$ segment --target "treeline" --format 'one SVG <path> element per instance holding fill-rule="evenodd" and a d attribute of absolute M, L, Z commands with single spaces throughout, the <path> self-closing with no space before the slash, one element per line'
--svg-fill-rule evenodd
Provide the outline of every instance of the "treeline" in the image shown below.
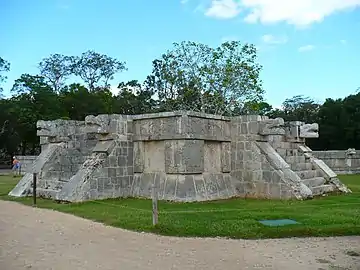
<path fill-rule="evenodd" d="M 40 119 L 46 120 L 63 119 L 84 120 L 85 116 L 91 114 L 135 114 L 179 110 L 190 110 L 222 115 L 259 114 L 285 118 L 285 120 L 301 120 L 309 123 L 316 122 L 320 123 L 320 138 L 308 142 L 313 149 L 346 149 L 350 147 L 360 148 L 360 95 L 355 95 L 339 100 L 328 99 L 324 104 L 318 104 L 308 98 L 297 96 L 285 101 L 281 110 L 275 109 L 263 100 L 264 90 L 259 76 L 262 66 L 258 63 L 255 46 L 232 41 L 224 43 L 216 48 L 193 42 L 174 43 L 174 47 L 152 62 L 153 70 L 142 83 L 136 80 L 118 83 L 119 94 L 113 95 L 110 90 L 110 84 L 115 74 L 126 70 L 126 62 L 92 51 L 88 51 L 79 56 L 70 56 L 54 54 L 38 63 L 39 74 L 22 74 L 15 82 L 11 90 L 11 98 L 0 98 L 0 152 L 3 159 L 10 159 L 13 154 L 29 155 L 39 153 L 39 140 L 36 134 L 36 121 Z M 6 72 L 10 70 L 10 63 L 0 57 L 0 83 L 6 79 Z M 77 77 L 81 83 L 69 83 L 72 79 Z"/>

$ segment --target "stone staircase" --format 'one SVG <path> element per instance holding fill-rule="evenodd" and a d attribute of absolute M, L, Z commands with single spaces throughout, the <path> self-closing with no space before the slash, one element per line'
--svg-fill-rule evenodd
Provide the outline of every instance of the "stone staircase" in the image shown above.
<path fill-rule="evenodd" d="M 294 152 L 285 157 L 285 161 L 290 165 L 292 170 L 297 174 L 305 185 L 310 188 L 314 196 L 318 196 L 326 193 L 333 192 L 336 188 L 332 185 L 327 183 L 326 179 L 325 179 L 323 174 L 320 170 L 315 168 L 313 164 L 303 154 L 299 152 Z"/>
<path fill-rule="evenodd" d="M 38 196 L 48 198 L 53 198 L 59 193 L 62 188 L 69 180 L 70 179 L 63 179 L 59 178 L 49 177 L 50 174 L 51 176 L 51 172 L 47 172 L 43 178 L 43 179 L 47 179 L 44 181 L 40 181 L 37 186 L 36 193 L 37 191 Z"/>
<path fill-rule="evenodd" d="M 71 170 L 69 166 L 61 166 L 58 160 L 57 162 L 54 162 L 55 167 L 57 164 L 59 169 L 58 171 L 50 170 L 42 172 L 41 179 L 37 186 L 37 194 L 42 197 L 49 198 L 55 198 L 56 196 L 62 189 L 65 186 L 81 167 L 82 164 L 71 164 L 72 167 Z M 83 163 L 91 156 L 84 156 L 80 161 Z"/>
<path fill-rule="evenodd" d="M 64 143 L 56 143 L 50 144 L 47 148 L 42 151 L 40 155 L 36 158 L 31 166 L 30 172 L 27 172 L 18 183 L 15 187 L 8 195 L 18 197 L 26 196 L 33 192 L 33 172 L 40 173 L 50 162 L 50 161 L 58 155 L 64 149 L 65 145 Z M 40 190 L 39 194 L 41 194 L 43 188 L 39 175 L 38 180 L 39 189 L 36 190 Z"/>

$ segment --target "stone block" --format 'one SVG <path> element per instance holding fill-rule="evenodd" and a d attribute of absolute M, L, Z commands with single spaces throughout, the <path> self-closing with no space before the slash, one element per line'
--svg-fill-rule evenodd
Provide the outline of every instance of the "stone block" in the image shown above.
<path fill-rule="evenodd" d="M 232 183 L 232 178 L 231 174 L 223 174 L 223 178 L 224 184 L 227 190 L 228 194 L 228 198 L 230 198 L 237 195 L 236 194 L 234 187 Z"/>
<path fill-rule="evenodd" d="M 262 178 L 264 182 L 271 183 L 272 181 L 273 172 L 270 170 L 263 170 L 262 173 Z"/>
<path fill-rule="evenodd" d="M 165 142 L 163 141 L 147 141 L 145 142 L 144 143 L 144 172 L 164 172 L 165 170 Z"/>
<path fill-rule="evenodd" d="M 224 180 L 224 174 L 214 174 L 213 176 L 214 180 L 217 184 L 218 189 L 218 193 L 219 199 L 224 199 L 229 198 L 229 193 L 228 188 Z"/>
<path fill-rule="evenodd" d="M 289 189 L 288 185 L 284 184 L 280 184 L 280 199 L 291 199 L 293 196 L 293 192 Z"/>
<path fill-rule="evenodd" d="M 270 196 L 269 188 L 269 184 L 265 182 L 256 182 L 256 186 L 255 188 L 257 197 L 260 198 L 269 198 Z"/>
<path fill-rule="evenodd" d="M 155 173 L 144 173 L 142 174 L 141 174 L 139 186 L 139 196 L 142 197 L 151 197 L 152 187 L 152 186 L 154 183 L 155 177 Z"/>
<path fill-rule="evenodd" d="M 183 201 L 191 201 L 195 196 L 196 198 L 196 192 L 194 184 L 194 176 L 192 175 L 178 175 L 177 179 L 176 190 L 176 198 L 180 199 Z"/>
<path fill-rule="evenodd" d="M 108 177 L 110 178 L 118 176 L 116 174 L 116 168 L 108 168 Z"/>
<path fill-rule="evenodd" d="M 221 143 L 216 141 L 205 141 L 203 148 L 204 148 L 204 167 L 203 171 L 209 173 L 220 173 L 222 169 L 222 152 Z"/>
<path fill-rule="evenodd" d="M 252 121 L 248 123 L 248 130 L 249 128 L 248 132 L 251 134 L 258 134 L 259 130 L 259 123 L 256 121 Z"/>
<path fill-rule="evenodd" d="M 105 185 L 106 181 L 107 182 L 109 178 L 107 177 L 100 177 L 97 179 L 98 184 L 97 189 L 99 193 L 100 191 L 100 193 L 104 191 Z"/>
<path fill-rule="evenodd" d="M 253 152 L 251 150 L 247 150 L 243 152 L 244 154 L 244 161 L 252 161 L 253 159 Z"/>
<path fill-rule="evenodd" d="M 114 155 L 110 155 L 108 158 L 109 162 L 109 166 L 112 167 L 117 167 L 118 165 L 118 157 Z"/>
<path fill-rule="evenodd" d="M 231 143 L 229 142 L 225 142 L 221 143 L 221 171 L 225 173 L 227 173 L 231 171 Z"/>
<path fill-rule="evenodd" d="M 244 171 L 243 174 L 243 181 L 246 182 L 252 182 L 253 180 L 253 175 L 252 171 Z"/>
<path fill-rule="evenodd" d="M 187 116 L 182 116 L 183 130 L 185 131 L 187 138 L 208 140 L 225 141 L 230 141 L 230 122 L 223 119 L 213 119 L 196 116 Z"/>
<path fill-rule="evenodd" d="M 268 186 L 269 194 L 269 198 L 278 199 L 281 197 L 281 184 L 279 183 L 269 183 Z"/>
<path fill-rule="evenodd" d="M 241 122 L 240 127 L 239 133 L 242 134 L 248 134 L 249 132 L 249 130 L 248 123 L 242 123 Z"/>
<path fill-rule="evenodd" d="M 215 199 L 219 197 L 219 192 L 218 188 L 217 179 L 216 175 L 212 174 L 205 173 L 203 174 L 207 196 L 210 199 Z"/>
<path fill-rule="evenodd" d="M 158 192 L 158 198 L 160 199 L 164 199 L 164 194 L 166 179 L 167 175 L 163 172 L 157 172 L 156 174 L 155 172 L 155 177 L 154 184 L 156 185 Z"/>
<path fill-rule="evenodd" d="M 245 161 L 245 166 L 246 170 L 261 170 L 261 163 L 259 162 L 248 160 L 250 161 Z"/>
<path fill-rule="evenodd" d="M 196 191 L 196 199 L 200 201 L 203 201 L 208 199 L 208 197 L 205 182 L 202 174 L 197 174 L 199 175 L 193 175 L 194 179 L 194 183 Z"/>
<path fill-rule="evenodd" d="M 204 140 L 174 140 L 170 141 L 165 141 L 165 172 L 169 174 L 175 174 L 184 173 L 188 174 L 201 173 L 204 171 Z"/>
<path fill-rule="evenodd" d="M 131 189 L 133 180 L 133 176 L 122 176 L 124 177 L 119 177 L 120 189 L 120 193 L 121 191 L 122 196 L 126 196 L 126 197 L 131 195 Z M 144 196 L 144 194 L 141 195 Z M 140 187 L 142 187 L 141 185 Z"/>
<path fill-rule="evenodd" d="M 231 178 L 235 181 L 243 181 L 243 179 L 244 171 L 242 170 L 233 170 L 230 172 Z"/>
<path fill-rule="evenodd" d="M 252 174 L 252 181 L 255 181 L 262 182 L 263 180 L 262 170 L 260 169 L 256 170 L 255 170 L 251 172 Z"/>
<path fill-rule="evenodd" d="M 133 121 L 134 125 L 134 129 L 135 133 L 134 138 L 135 141 L 141 140 L 143 141 L 172 139 L 181 137 L 181 134 L 184 138 L 184 133 L 182 129 L 181 130 L 182 125 L 182 121 L 181 116 L 174 116 L 170 117 L 158 117 L 151 119 L 136 119 Z"/>
<path fill-rule="evenodd" d="M 234 188 L 236 195 L 236 196 L 245 197 L 246 193 L 245 188 L 245 183 L 243 182 L 233 182 Z"/>
<path fill-rule="evenodd" d="M 305 157 L 306 156 L 287 156 L 285 159 L 287 163 L 291 164 L 298 163 L 304 163 L 306 162 Z"/>
<path fill-rule="evenodd" d="M 164 190 L 163 199 L 166 200 L 173 200 L 175 199 L 175 195 L 177 180 L 179 175 L 167 175 Z"/>
<path fill-rule="evenodd" d="M 272 181 L 270 182 L 277 184 L 282 182 L 284 178 L 284 173 L 280 170 L 274 170 L 272 174 L 272 179 L 271 177 Z"/>
<path fill-rule="evenodd" d="M 120 166 L 123 167 L 127 166 L 128 162 L 128 157 L 126 156 L 119 156 L 114 158 L 116 158 L 116 166 Z M 111 167 L 111 162 L 110 165 Z"/>
<path fill-rule="evenodd" d="M 327 180 L 329 178 L 333 178 L 337 177 L 337 174 L 326 165 L 323 161 L 318 159 L 314 159 L 313 162 L 316 167 L 323 171 L 326 176 Z"/>
<path fill-rule="evenodd" d="M 138 142 L 134 142 L 134 151 L 133 149 L 134 155 L 134 172 L 139 173 L 143 172 L 144 170 L 144 142 L 140 141 L 136 141 Z"/>
<path fill-rule="evenodd" d="M 140 196 L 140 183 L 142 174 L 136 174 L 138 173 L 134 174 L 132 179 L 131 188 L 130 192 L 131 196 L 137 197 Z"/>
<path fill-rule="evenodd" d="M 93 150 L 93 152 L 98 153 L 105 153 L 109 155 L 111 153 L 115 146 L 115 141 L 111 140 L 109 141 L 99 141 L 96 145 Z"/>

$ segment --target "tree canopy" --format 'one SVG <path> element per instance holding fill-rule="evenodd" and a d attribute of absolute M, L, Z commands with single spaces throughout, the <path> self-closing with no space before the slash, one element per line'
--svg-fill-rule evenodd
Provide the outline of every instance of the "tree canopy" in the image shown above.
<path fill-rule="evenodd" d="M 85 116 L 91 114 L 137 114 L 177 110 L 190 110 L 223 115 L 257 114 L 283 118 L 287 121 L 298 120 L 310 123 L 317 122 L 320 126 L 320 138 L 307 141 L 309 146 L 316 150 L 360 148 L 360 92 L 338 100 L 328 99 L 321 105 L 308 97 L 297 95 L 284 101 L 281 108 L 274 108 L 263 99 L 264 91 L 260 77 L 262 67 L 257 61 L 257 53 L 254 45 L 241 43 L 236 41 L 226 42 L 215 48 L 196 42 L 185 41 L 180 43 L 174 43 L 172 48 L 152 62 L 152 70 L 143 82 L 136 80 L 114 82 L 118 89 L 116 96 L 110 90 L 110 83 L 116 74 L 127 70 L 125 61 L 92 51 L 87 51 L 78 56 L 55 54 L 41 60 L 38 64 L 39 72 L 35 74 L 22 74 L 14 83 L 11 91 L 12 97 L 0 99 L 0 159 L 9 158 L 15 154 L 39 154 L 39 139 L 36 135 L 36 121 L 41 119 L 46 120 L 63 119 L 84 120 Z M 6 74 L 10 69 L 10 63 L 0 57 L 0 92 L 2 83 L 6 78 Z M 78 78 L 80 82 L 69 82 L 70 78 Z"/>

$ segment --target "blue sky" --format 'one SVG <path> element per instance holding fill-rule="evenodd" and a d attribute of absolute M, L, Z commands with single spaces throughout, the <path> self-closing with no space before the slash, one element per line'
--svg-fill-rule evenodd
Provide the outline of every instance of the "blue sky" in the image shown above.
<path fill-rule="evenodd" d="M 284 99 L 300 93 L 322 102 L 326 97 L 339 98 L 355 92 L 360 85 L 360 0 L 210 0 L 108 0 L 104 1 L 94 0 L 0 0 L 0 23 L 1 27 L 0 56 L 11 62 L 11 71 L 7 74 L 8 80 L 3 86 L 6 95 L 17 78 L 23 73 L 38 74 L 37 64 L 41 59 L 55 53 L 71 55 L 78 55 L 87 50 L 91 49 L 127 62 L 128 71 L 118 74 L 112 82 L 114 86 L 119 82 L 134 79 L 143 80 L 151 71 L 151 62 L 172 46 L 172 42 L 187 40 L 197 41 L 213 46 L 219 45 L 222 41 L 234 39 L 255 44 L 259 49 L 259 61 L 263 66 L 262 76 L 267 101 L 278 107 Z"/>

